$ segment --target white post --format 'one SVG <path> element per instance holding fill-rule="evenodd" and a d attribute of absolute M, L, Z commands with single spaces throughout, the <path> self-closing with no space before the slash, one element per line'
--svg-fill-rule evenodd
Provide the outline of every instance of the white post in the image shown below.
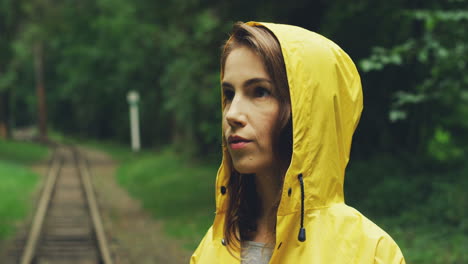
<path fill-rule="evenodd" d="M 127 95 L 127 100 L 129 104 L 130 108 L 130 120 L 131 140 L 132 150 L 137 153 L 140 149 L 140 142 L 139 121 L 138 104 L 139 100 L 139 96 L 137 92 L 135 91 L 129 91 Z"/>

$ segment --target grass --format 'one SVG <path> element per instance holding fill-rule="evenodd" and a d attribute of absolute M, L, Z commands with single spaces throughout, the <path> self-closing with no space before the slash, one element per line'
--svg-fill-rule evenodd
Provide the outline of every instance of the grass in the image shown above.
<path fill-rule="evenodd" d="M 382 226 L 386 229 L 392 231 L 391 235 L 398 244 L 406 258 L 407 263 L 421 264 L 425 263 L 444 264 L 449 264 L 468 263 L 468 253 L 465 251 L 468 244 L 468 238 L 467 234 L 455 228 L 451 228 L 447 226 L 437 225 L 426 225 L 401 228 L 394 225 Z"/>
<path fill-rule="evenodd" d="M 34 173 L 25 168 L 13 163 L 2 161 L 0 161 L 0 240 L 4 239 L 14 232 L 16 222 L 24 218 L 27 212 L 31 209 L 29 205 L 30 194 L 31 194 L 38 181 L 38 176 Z"/>
<path fill-rule="evenodd" d="M 108 153 L 117 161 L 121 162 L 125 162 L 140 158 L 152 152 L 150 152 L 143 150 L 137 153 L 132 152 L 129 146 L 127 146 L 110 142 L 94 141 L 90 141 L 88 140 L 84 142 L 80 141 L 76 141 L 76 143 L 81 144 L 87 147 L 104 151 Z"/>
<path fill-rule="evenodd" d="M 213 220 L 215 208 L 214 201 L 214 184 L 217 166 L 211 165 L 190 163 L 169 150 L 167 150 L 155 155 L 147 155 L 124 164 L 119 169 L 117 173 L 118 182 L 128 190 L 131 195 L 142 201 L 143 206 L 156 218 L 164 220 L 166 229 L 169 234 L 183 240 L 186 248 L 192 250 L 196 247 Z"/>
<path fill-rule="evenodd" d="M 44 159 L 48 155 L 49 151 L 46 147 L 32 143 L 0 140 L 0 231 L 0 240 L 5 239 L 14 232 L 16 223 L 24 218 L 30 209 L 30 197 L 36 186 L 38 181 L 38 175 L 29 170 L 26 166 L 34 162 Z"/>
<path fill-rule="evenodd" d="M 49 150 L 47 147 L 34 143 L 30 142 L 26 142 L 8 141 L 0 139 L 0 160 L 5 160 L 16 163 L 29 165 L 35 162 L 44 158 L 49 154 Z"/>
<path fill-rule="evenodd" d="M 414 167 L 409 163 L 394 158 L 382 157 L 377 157 L 370 160 L 354 162 L 347 171 L 348 184 L 344 187 L 348 192 L 346 196 L 350 205 L 355 207 L 388 232 L 398 244 L 404 255 L 407 263 L 421 264 L 425 263 L 442 264 L 449 264 L 468 263 L 468 253 L 466 249 L 468 242 L 468 195 L 466 191 L 468 187 L 468 166 L 438 166 L 423 164 Z"/>

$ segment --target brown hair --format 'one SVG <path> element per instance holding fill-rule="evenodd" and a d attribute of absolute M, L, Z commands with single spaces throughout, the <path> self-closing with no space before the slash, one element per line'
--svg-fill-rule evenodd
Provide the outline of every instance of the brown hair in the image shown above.
<path fill-rule="evenodd" d="M 274 88 L 274 94 L 279 102 L 280 108 L 279 117 L 273 137 L 275 142 L 273 147 L 275 159 L 283 166 L 288 166 L 290 162 L 292 153 L 292 128 L 290 94 L 285 64 L 281 49 L 279 42 L 273 33 L 263 26 L 252 26 L 239 22 L 234 25 L 230 38 L 225 43 L 221 57 L 221 79 L 224 74 L 224 69 L 227 58 L 232 51 L 237 48 L 243 46 L 248 47 L 258 55 L 261 59 L 269 76 L 272 80 Z M 260 206 L 259 199 L 256 189 L 254 175 L 242 175 L 232 168 L 228 186 L 228 205 L 225 217 L 224 235 L 229 251 L 235 248 L 240 249 L 240 241 L 251 239 L 252 233 L 256 231 L 256 221 L 259 216 Z M 280 194 L 279 192 L 276 206 L 278 206 Z M 283 179 L 284 178 L 280 179 L 282 185 Z"/>

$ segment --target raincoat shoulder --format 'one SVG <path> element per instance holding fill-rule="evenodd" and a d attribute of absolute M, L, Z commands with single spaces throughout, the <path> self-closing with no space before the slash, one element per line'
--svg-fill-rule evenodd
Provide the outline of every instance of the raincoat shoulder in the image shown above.
<path fill-rule="evenodd" d="M 191 257 L 190 264 L 211 263 L 239 263 L 239 260 L 236 260 L 226 249 L 222 242 L 222 239 L 215 240 L 213 236 L 213 226 L 209 228 L 209 229 L 205 235 L 197 248 Z"/>
<path fill-rule="evenodd" d="M 316 221 L 312 221 L 306 226 L 307 230 L 311 230 L 318 225 L 322 230 L 309 233 L 314 241 L 298 242 L 296 235 L 288 235 L 289 240 L 277 243 L 275 254 L 270 263 L 280 264 L 283 263 L 318 263 L 341 264 L 345 263 L 356 264 L 366 263 L 373 264 L 405 264 L 404 258 L 398 246 L 388 234 L 352 207 L 344 205 L 340 205 L 321 212 L 323 218 Z M 210 228 L 193 254 L 190 260 L 190 264 L 213 263 L 239 264 L 240 260 L 234 258 L 228 252 L 221 239 L 213 239 L 213 227 Z M 338 219 L 343 219 L 340 223 L 336 223 Z"/>
<path fill-rule="evenodd" d="M 205 261 L 209 260 L 214 261 L 216 260 L 214 252 L 215 251 L 212 246 L 208 240 L 212 235 L 212 227 L 210 227 L 197 248 L 191 257 L 190 262 L 190 264 L 202 263 L 204 263 L 199 260 L 205 258 Z"/>

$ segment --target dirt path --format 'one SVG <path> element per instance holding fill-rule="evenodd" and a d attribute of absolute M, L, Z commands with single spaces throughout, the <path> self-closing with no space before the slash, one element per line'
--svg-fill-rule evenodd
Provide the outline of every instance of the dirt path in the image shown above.
<path fill-rule="evenodd" d="M 162 223 L 152 219 L 148 213 L 144 212 L 138 201 L 130 197 L 127 192 L 117 184 L 115 178 L 116 164 L 104 153 L 93 150 L 85 149 L 80 149 L 85 152 L 91 165 L 91 171 L 98 201 L 101 211 L 103 223 L 107 233 L 112 235 L 109 239 L 111 250 L 114 255 L 116 264 L 122 263 L 123 264 L 145 264 L 162 263 L 171 264 L 188 263 L 191 253 L 185 250 L 180 247 L 180 242 L 167 237 L 164 233 Z"/>

